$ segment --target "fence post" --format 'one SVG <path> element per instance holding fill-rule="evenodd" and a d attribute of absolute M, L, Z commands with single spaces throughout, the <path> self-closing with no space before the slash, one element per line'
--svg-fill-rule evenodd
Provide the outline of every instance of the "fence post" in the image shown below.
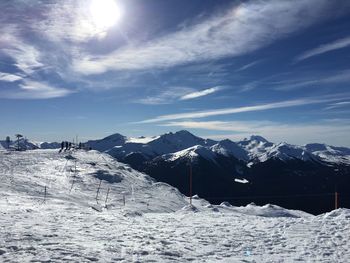
<path fill-rule="evenodd" d="M 339 198 L 337 190 L 335 193 L 335 209 L 338 209 L 339 205 L 338 204 L 338 200 Z"/>
<path fill-rule="evenodd" d="M 108 188 L 105 201 L 105 206 L 107 206 L 108 197 L 109 195 L 110 187 L 108 187 Z"/>
<path fill-rule="evenodd" d="M 192 161 L 190 164 L 190 204 L 192 207 L 192 194 L 193 196 L 192 191 Z"/>
<path fill-rule="evenodd" d="M 97 204 L 98 202 L 98 196 L 99 194 L 102 181 L 101 179 L 97 190 L 96 198 Z"/>
<path fill-rule="evenodd" d="M 47 190 L 47 186 L 45 186 L 44 189 L 44 204 L 46 202 Z"/>

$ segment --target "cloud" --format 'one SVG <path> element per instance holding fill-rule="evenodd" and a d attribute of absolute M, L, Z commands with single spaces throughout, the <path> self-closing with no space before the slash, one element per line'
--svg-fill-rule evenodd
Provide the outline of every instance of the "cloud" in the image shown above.
<path fill-rule="evenodd" d="M 325 110 L 328 110 L 342 107 L 346 106 L 345 107 L 350 105 L 350 101 L 342 101 L 344 102 L 339 102 L 331 104 L 329 105 L 331 106 L 326 107 Z"/>
<path fill-rule="evenodd" d="M 258 61 L 254 61 L 245 65 L 244 65 L 235 71 L 237 72 L 244 71 L 252 67 L 253 67 L 261 62 L 261 60 L 256 60 Z"/>
<path fill-rule="evenodd" d="M 10 82 L 14 82 L 22 79 L 22 77 L 18 75 L 7 73 L 0 72 L 0 81 Z"/>
<path fill-rule="evenodd" d="M 276 87 L 273 87 L 274 90 L 286 91 L 298 89 L 310 86 L 323 85 L 327 84 L 342 83 L 348 83 L 350 80 L 350 70 L 348 69 L 344 70 L 334 73 L 331 75 L 324 77 L 321 76 L 310 79 L 298 81 L 292 80 L 285 80 L 281 82 L 274 83 L 272 84 Z"/>
<path fill-rule="evenodd" d="M 307 27 L 335 14 L 329 10 L 338 9 L 338 13 L 347 12 L 350 6 L 347 1 L 341 0 L 336 2 L 324 0 L 271 1 L 250 1 L 231 8 L 225 13 L 217 13 L 210 18 L 177 31 L 149 41 L 141 46 L 128 46 L 120 48 L 106 55 L 82 54 L 73 60 L 73 69 L 82 74 L 99 74 L 113 70 L 139 70 L 155 68 L 159 69 L 196 62 L 216 60 L 222 58 L 239 56 L 254 51 L 290 34 Z"/>
<path fill-rule="evenodd" d="M 14 60 L 14 65 L 21 71 L 26 74 L 32 74 L 36 70 L 44 66 L 44 65 L 41 61 L 41 53 L 38 49 L 22 40 L 18 35 L 18 29 L 12 25 L 8 27 L 4 27 L 0 29 L 1 36 L 0 43 L 1 48 L 0 52 L 8 56 Z"/>
<path fill-rule="evenodd" d="M 321 45 L 319 47 L 306 51 L 297 57 L 296 56 L 295 61 L 300 61 L 319 55 L 332 51 L 348 47 L 349 45 L 350 47 L 350 37 L 346 37 L 333 41 L 333 42 Z"/>
<path fill-rule="evenodd" d="M 48 83 L 28 80 L 27 80 L 19 85 L 20 89 L 17 89 L 8 91 L 4 91 L 0 92 L 0 98 L 17 99 L 46 99 L 62 97 L 66 96 L 74 92 L 68 89 L 63 88 L 59 88 L 52 86 Z"/>
<path fill-rule="evenodd" d="M 233 108 L 227 108 L 193 112 L 164 115 L 158 116 L 154 118 L 138 122 L 139 123 L 153 123 L 165 121 L 184 119 L 193 119 L 224 115 L 241 113 L 245 112 L 262 111 L 274 109 L 293 107 L 308 105 L 313 104 L 325 103 L 340 100 L 345 98 L 343 96 L 339 97 L 336 96 L 337 94 L 333 96 L 324 97 L 316 98 L 310 98 L 290 100 L 270 103 L 250 106 L 246 106 Z M 347 94 L 348 98 L 350 95 Z"/>
<path fill-rule="evenodd" d="M 151 105 L 155 105 L 168 104 L 172 103 L 177 100 L 178 100 L 183 96 L 185 96 L 185 94 L 192 94 L 195 90 L 191 88 L 181 87 L 172 87 L 154 96 L 148 96 L 145 98 L 138 99 L 133 101 L 133 102 L 142 104 Z"/>
<path fill-rule="evenodd" d="M 167 88 L 167 90 L 165 90 L 156 95 L 152 96 L 148 96 L 144 98 L 138 99 L 133 101 L 134 103 L 138 103 L 148 105 L 155 105 L 168 104 L 181 100 L 189 100 L 197 98 L 211 94 L 223 89 L 223 87 L 215 87 L 198 91 L 192 88 L 186 87 L 170 87 L 172 88 Z"/>
<path fill-rule="evenodd" d="M 201 122 L 191 121 L 182 121 L 165 123 L 159 125 L 170 127 L 179 127 L 183 129 L 200 129 L 221 132 L 232 132 L 228 134 L 211 135 L 210 138 L 215 139 L 224 139 L 228 138 L 234 140 L 239 140 L 254 134 L 257 134 L 267 138 L 272 141 L 277 142 L 288 141 L 286 142 L 297 144 L 304 144 L 314 142 L 318 142 L 332 144 L 342 146 L 350 146 L 350 141 L 345 142 L 344 140 L 348 135 L 350 131 L 350 124 L 349 120 L 334 120 L 336 121 L 321 120 L 321 121 L 310 123 L 286 123 L 267 121 L 205 121 Z"/>
<path fill-rule="evenodd" d="M 216 92 L 223 89 L 220 87 L 212 87 L 214 88 L 210 88 L 199 91 L 193 92 L 180 97 L 180 100 L 188 100 L 193 99 L 204 96 L 215 93 Z"/>
<path fill-rule="evenodd" d="M 43 14 L 45 18 L 32 25 L 32 29 L 35 31 L 39 31 L 46 35 L 51 41 L 60 42 L 66 41 L 77 44 L 87 42 L 93 39 L 102 39 L 106 37 L 109 28 L 98 26 L 94 21 L 94 20 L 90 10 L 89 1 L 84 0 L 68 1 L 61 0 L 54 3 L 52 3 L 45 5 L 47 11 Z"/>

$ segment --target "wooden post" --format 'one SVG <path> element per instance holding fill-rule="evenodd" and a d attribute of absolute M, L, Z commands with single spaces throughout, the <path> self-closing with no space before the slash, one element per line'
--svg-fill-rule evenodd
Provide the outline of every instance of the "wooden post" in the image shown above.
<path fill-rule="evenodd" d="M 105 207 L 107 204 L 108 198 L 110 189 L 108 186 L 108 188 L 105 201 Z"/>
<path fill-rule="evenodd" d="M 98 196 L 99 194 L 102 181 L 101 179 L 97 190 L 96 198 L 97 204 L 98 202 Z"/>
<path fill-rule="evenodd" d="M 123 205 L 125 206 L 126 203 L 125 194 L 123 194 Z"/>
<path fill-rule="evenodd" d="M 75 171 L 74 172 L 76 177 L 77 171 L 77 160 L 75 158 Z"/>
<path fill-rule="evenodd" d="M 44 192 L 44 204 L 46 201 L 47 192 L 47 188 L 45 185 Z"/>
<path fill-rule="evenodd" d="M 339 205 L 338 204 L 338 193 L 336 190 L 335 195 L 335 209 L 338 209 Z"/>
<path fill-rule="evenodd" d="M 71 193 L 72 189 L 73 189 L 74 183 L 75 182 L 73 178 L 72 183 L 69 193 Z"/>
<path fill-rule="evenodd" d="M 190 204 L 192 207 L 192 164 L 190 160 L 190 183 L 189 181 L 190 185 L 189 184 L 190 190 L 189 188 L 190 192 L 189 190 L 190 193 Z"/>
<path fill-rule="evenodd" d="M 339 169 L 337 169 L 333 170 L 336 172 L 335 175 L 335 194 L 334 198 L 335 204 L 335 209 L 338 209 L 339 205 L 338 207 L 338 181 Z"/>

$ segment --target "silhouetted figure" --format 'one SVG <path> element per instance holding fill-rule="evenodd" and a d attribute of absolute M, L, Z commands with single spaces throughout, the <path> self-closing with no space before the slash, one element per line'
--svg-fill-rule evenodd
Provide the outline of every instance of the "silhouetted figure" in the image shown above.
<path fill-rule="evenodd" d="M 60 154 L 63 150 L 64 146 L 64 141 L 61 142 L 61 147 L 59 151 Z"/>
<path fill-rule="evenodd" d="M 73 143 L 69 142 L 68 147 L 69 150 L 71 150 L 72 146 L 72 144 Z"/>
<path fill-rule="evenodd" d="M 69 146 L 68 142 L 66 140 L 65 142 L 65 151 L 67 151 Z"/>

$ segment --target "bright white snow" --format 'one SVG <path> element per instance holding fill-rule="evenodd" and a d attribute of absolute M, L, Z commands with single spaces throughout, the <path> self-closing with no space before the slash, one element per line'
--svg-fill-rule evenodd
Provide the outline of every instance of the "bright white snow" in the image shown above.
<path fill-rule="evenodd" d="M 94 151 L 59 154 L 54 150 L 38 150 L 23 152 L 12 152 L 0 151 L 0 262 L 87 262 L 94 261 L 109 262 L 113 261 L 130 262 L 294 262 L 347 262 L 350 257 L 350 244 L 348 240 L 350 232 L 350 209 L 339 209 L 323 215 L 313 216 L 303 212 L 284 209 L 275 205 L 236 207 L 226 203 L 215 206 L 197 197 L 193 198 L 194 207 L 189 207 L 187 199 L 172 187 L 162 183 L 156 183 L 149 177 L 115 161 L 107 155 Z M 100 179 L 102 180 L 98 203 L 95 199 Z M 106 191 L 110 188 L 109 197 L 105 208 Z M 122 203 L 125 194 L 126 206 Z M 47 195 L 44 199 L 46 185 Z"/>

